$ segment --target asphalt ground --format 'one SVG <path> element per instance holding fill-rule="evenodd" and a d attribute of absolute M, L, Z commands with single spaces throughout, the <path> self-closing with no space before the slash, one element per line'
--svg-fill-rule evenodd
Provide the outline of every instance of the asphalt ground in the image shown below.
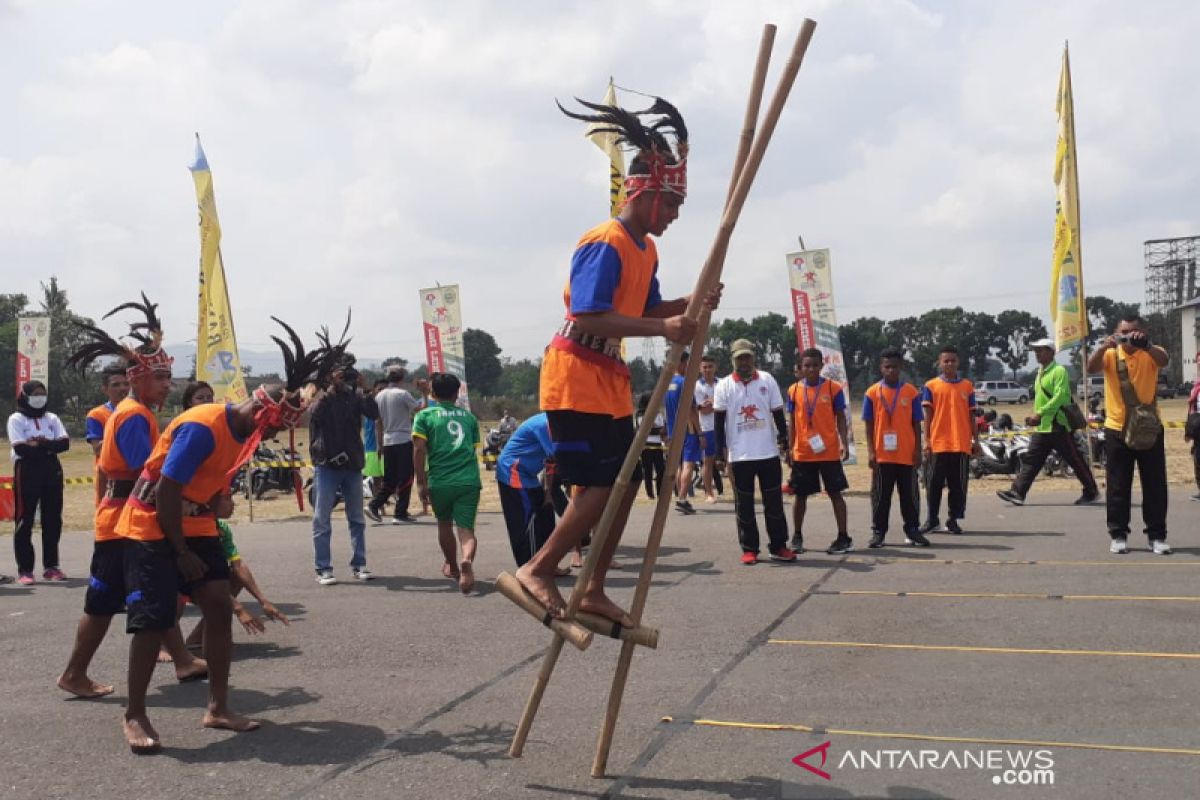
<path fill-rule="evenodd" d="M 119 729 L 126 640 L 119 616 L 93 664 L 93 678 L 118 683 L 117 694 L 98 701 L 68 700 L 53 684 L 66 659 L 81 609 L 91 542 L 85 533 L 64 536 L 65 585 L 0 586 L 0 798 L 175 796 L 465 798 L 822 798 L 1195 797 L 1200 795 L 1200 644 L 1200 547 L 1196 537 L 1199 508 L 1182 489 L 1171 495 L 1170 529 L 1175 555 L 1152 557 L 1139 533 L 1129 556 L 1108 555 L 1103 506 L 1075 508 L 1070 495 L 1036 491 L 1029 506 L 1014 509 L 989 496 L 971 495 L 966 535 L 934 534 L 932 549 L 907 548 L 897 533 L 882 550 L 866 550 L 867 501 L 849 500 L 856 552 L 837 557 L 810 551 L 796 564 L 739 565 L 731 505 L 704 506 L 691 518 L 672 515 L 645 617 L 662 631 L 659 649 L 636 654 L 605 780 L 588 776 L 618 647 L 600 636 L 585 654 L 566 647 L 521 760 L 507 757 L 509 743 L 550 634 L 491 588 L 490 579 L 512 565 L 502 520 L 495 512 L 480 515 L 479 592 L 465 598 L 441 576 L 433 524 L 368 529 L 369 562 L 378 579 L 327 586 L 313 582 L 308 524 L 292 522 L 238 526 L 237 543 L 268 595 L 294 622 L 253 638 L 236 629 L 233 706 L 265 723 L 257 733 L 233 734 L 200 728 L 206 684 L 178 684 L 168 666 L 160 666 L 150 691 L 150 712 L 166 746 L 162 755 L 131 756 Z M 637 506 L 610 583 L 619 602 L 630 598 L 651 509 Z M 828 504 L 818 499 L 809 515 L 808 545 L 823 550 L 833 534 Z M 335 525 L 335 562 L 349 559 L 344 519 Z M 1005 785 L 1004 780 L 1048 781 L 1050 767 L 1053 785 Z"/>

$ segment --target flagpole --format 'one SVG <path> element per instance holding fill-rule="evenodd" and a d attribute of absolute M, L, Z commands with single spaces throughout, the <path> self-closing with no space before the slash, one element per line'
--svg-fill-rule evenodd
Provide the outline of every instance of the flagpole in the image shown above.
<path fill-rule="evenodd" d="M 1078 261 L 1077 270 L 1082 322 L 1084 332 L 1081 339 L 1080 354 L 1080 366 L 1081 382 L 1084 387 L 1083 397 L 1085 421 L 1084 438 L 1088 469 L 1094 472 L 1094 464 L 1091 434 L 1091 423 L 1087 412 L 1088 378 L 1087 365 L 1089 358 L 1088 340 L 1090 333 L 1090 321 L 1087 310 L 1087 296 L 1084 286 L 1082 263 L 1082 223 L 1080 215 L 1079 190 L 1079 167 L 1077 155 L 1073 88 L 1071 81 L 1069 58 L 1069 40 L 1064 40 L 1064 66 L 1070 103 L 1069 107 L 1071 136 L 1070 141 L 1070 157 L 1075 178 L 1075 191 L 1072 197 L 1073 211 L 1078 233 L 1074 240 L 1075 250 Z"/>

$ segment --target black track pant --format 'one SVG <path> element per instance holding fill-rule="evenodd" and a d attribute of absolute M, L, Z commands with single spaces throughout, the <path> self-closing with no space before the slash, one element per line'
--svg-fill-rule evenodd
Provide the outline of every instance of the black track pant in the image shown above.
<path fill-rule="evenodd" d="M 769 544 L 769 551 L 773 554 L 786 546 L 788 539 L 788 527 L 782 499 L 782 468 L 778 457 L 761 460 L 732 462 L 738 537 L 742 550 L 746 552 L 759 553 L 760 538 L 755 513 L 755 481 L 757 480 L 764 506 L 764 515 Z"/>
<path fill-rule="evenodd" d="M 1150 540 L 1166 539 L 1168 496 L 1164 440 L 1162 432 L 1153 447 L 1147 450 L 1137 451 L 1128 448 L 1121 440 L 1120 432 L 1108 430 L 1105 439 L 1107 466 L 1106 492 L 1107 524 L 1110 536 L 1123 539 L 1129 534 L 1133 473 L 1136 465 L 1142 489 L 1142 514 L 1145 532 Z"/>
<path fill-rule="evenodd" d="M 645 447 L 641 454 L 642 471 L 645 488 L 648 497 L 655 498 L 660 491 L 665 473 L 665 460 L 664 449 L 662 445 Z"/>
<path fill-rule="evenodd" d="M 918 476 L 917 471 L 913 466 L 893 463 L 877 463 L 873 473 L 871 494 L 872 514 L 872 530 L 877 533 L 886 533 L 888 529 L 893 489 L 898 495 L 904 529 L 906 533 L 917 531 L 919 524 L 918 499 L 919 495 Z"/>
<path fill-rule="evenodd" d="M 965 518 L 969 472 L 969 454 L 960 452 L 933 453 L 927 493 L 928 519 L 932 521 L 938 521 L 940 510 L 943 488 L 948 490 L 948 519 L 960 520 Z"/>
<path fill-rule="evenodd" d="M 1098 496 L 1099 490 L 1094 477 L 1085 459 L 1078 449 L 1073 435 L 1066 430 L 1058 429 L 1047 433 L 1036 433 L 1031 436 L 1029 447 L 1023 459 L 1021 470 L 1014 482 L 1011 489 L 1024 499 L 1051 451 L 1057 451 L 1075 472 L 1076 477 L 1082 485 L 1084 493 L 1094 497 Z"/>
<path fill-rule="evenodd" d="M 36 459 L 20 458 L 15 465 L 14 495 L 16 501 L 14 547 L 18 571 L 32 573 L 35 567 L 35 552 L 32 542 L 32 536 L 35 514 L 40 507 L 43 555 L 43 566 L 47 569 L 59 567 L 59 543 L 62 529 L 63 477 L 61 466 L 57 456 Z"/>
<path fill-rule="evenodd" d="M 385 445 L 382 449 L 382 458 L 384 470 L 384 476 L 380 486 L 371 502 L 372 508 L 381 509 L 394 493 L 397 499 L 392 516 L 402 517 L 408 514 L 412 486 L 414 478 L 413 446 L 411 441 L 392 445 Z"/>

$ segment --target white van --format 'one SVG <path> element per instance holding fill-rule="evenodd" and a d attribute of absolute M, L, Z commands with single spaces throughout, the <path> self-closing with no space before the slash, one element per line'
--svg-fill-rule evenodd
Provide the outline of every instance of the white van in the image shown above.
<path fill-rule="evenodd" d="M 1104 402 L 1104 379 L 1103 375 L 1091 375 L 1086 377 L 1086 381 L 1079 383 L 1077 387 L 1077 396 L 1084 402 L 1094 399 Z"/>
<path fill-rule="evenodd" d="M 999 402 L 1006 402 L 1016 404 L 1023 404 L 1028 402 L 1031 393 L 1027 388 L 1014 381 L 981 381 L 975 385 L 975 399 L 977 404 L 983 404 L 994 405 Z"/>

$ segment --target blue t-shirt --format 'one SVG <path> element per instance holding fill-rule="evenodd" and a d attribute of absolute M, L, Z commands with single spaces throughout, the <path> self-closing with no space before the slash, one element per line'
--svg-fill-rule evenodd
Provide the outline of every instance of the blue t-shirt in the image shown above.
<path fill-rule="evenodd" d="M 148 421 L 142 415 L 132 415 L 125 419 L 116 433 L 116 443 L 118 450 L 125 462 L 130 468 L 137 469 L 144 465 L 151 452 L 153 445 L 150 439 L 150 430 Z"/>
<path fill-rule="evenodd" d="M 621 258 L 616 248 L 604 241 L 585 243 L 575 250 L 572 259 L 570 281 L 571 313 L 589 313 L 611 311 L 614 295 L 620 280 L 622 268 Z M 656 264 L 645 306 L 646 311 L 662 303 Z M 645 250 L 645 244 L 640 242 L 639 248 Z"/>
<path fill-rule="evenodd" d="M 863 407 L 861 418 L 864 421 L 872 421 L 875 417 L 875 413 L 874 404 L 869 394 L 864 393 L 863 400 Z M 912 403 L 911 415 L 913 421 L 922 421 L 924 418 L 923 409 L 919 401 Z M 895 385 L 886 384 L 882 384 L 890 390 L 894 390 L 898 393 L 902 388 L 906 384 L 902 381 Z"/>
<path fill-rule="evenodd" d="M 514 488 L 532 488 L 539 485 L 539 475 L 542 471 L 545 460 L 553 455 L 553 448 L 546 413 L 539 413 L 525 420 L 512 435 L 504 447 L 498 459 L 496 472 L 498 481 Z"/>
<path fill-rule="evenodd" d="M 182 484 L 190 482 L 197 469 L 215 451 L 215 440 L 211 429 L 202 423 L 188 422 L 181 425 L 174 431 L 169 449 L 163 465 L 162 474 L 172 480 Z M 226 405 L 226 417 L 228 421 L 232 416 L 232 405 Z M 234 437 L 240 441 L 235 432 Z M 231 433 L 234 427 L 230 424 Z"/>
<path fill-rule="evenodd" d="M 364 450 L 367 454 L 377 452 L 377 442 L 375 432 L 375 421 L 370 419 L 364 419 L 363 428 L 363 436 Z"/>
<path fill-rule="evenodd" d="M 673 377 L 664 399 L 665 410 L 666 432 L 668 438 L 672 437 L 679 412 L 679 404 L 685 376 L 677 374 Z M 693 392 L 692 405 L 695 408 L 695 396 Z"/>
<path fill-rule="evenodd" d="M 89 416 L 85 419 L 85 439 L 87 442 L 102 441 L 104 426 L 100 421 Z M 115 411 L 114 403 L 107 402 L 102 405 L 109 410 L 110 414 Z"/>

